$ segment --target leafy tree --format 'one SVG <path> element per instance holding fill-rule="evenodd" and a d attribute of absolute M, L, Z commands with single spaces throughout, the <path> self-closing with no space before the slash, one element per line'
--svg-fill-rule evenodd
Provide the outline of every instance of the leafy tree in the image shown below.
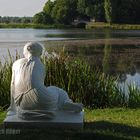
<path fill-rule="evenodd" d="M 13 23 L 21 23 L 22 21 L 22 17 L 10 17 L 10 22 Z M 30 20 L 32 19 L 31 17 Z"/>
<path fill-rule="evenodd" d="M 87 7 L 86 0 L 78 0 L 77 7 L 79 13 L 84 14 L 85 14 L 86 8 Z"/>
<path fill-rule="evenodd" d="M 95 19 L 95 21 L 105 21 L 105 15 L 104 4 L 104 0 L 94 0 L 93 9 L 94 10 L 89 13 L 91 13 L 91 17 Z"/>
<path fill-rule="evenodd" d="M 34 15 L 33 19 L 33 23 L 42 24 L 48 24 L 52 23 L 52 17 L 51 19 L 50 15 L 48 15 L 44 12 L 39 12 L 41 13 L 36 13 L 38 14 Z"/>
<path fill-rule="evenodd" d="M 32 17 L 11 17 L 7 16 L 1 17 L 0 15 L 0 23 L 8 23 L 6 24 L 11 23 L 31 23 L 32 21 Z"/>
<path fill-rule="evenodd" d="M 2 18 L 2 22 L 7 24 L 10 23 L 10 17 L 5 16 Z"/>
<path fill-rule="evenodd" d="M 106 0 L 104 1 L 105 15 L 106 20 L 108 23 L 112 23 L 112 5 L 111 0 Z"/>
<path fill-rule="evenodd" d="M 97 21 L 103 21 L 105 20 L 104 16 L 105 18 L 104 5 L 104 0 L 78 0 L 77 7 L 77 9 L 81 17 L 86 17 L 93 18 Z"/>
<path fill-rule="evenodd" d="M 79 17 L 82 18 L 90 18 L 91 15 L 92 17 L 93 9 L 93 5 L 89 3 L 92 3 L 92 0 L 91 1 L 89 0 L 78 0 L 77 5 L 77 10 L 79 13 Z"/>
<path fill-rule="evenodd" d="M 76 6 L 76 1 L 78 0 L 56 0 L 55 5 L 52 12 L 52 16 L 55 20 L 56 22 L 64 24 L 69 24 L 74 20 L 77 15 Z"/>
<path fill-rule="evenodd" d="M 48 0 L 45 5 L 43 9 L 43 11 L 47 14 L 51 16 L 52 10 L 54 6 L 55 3 L 50 0 Z"/>
<path fill-rule="evenodd" d="M 45 4 L 45 5 L 42 12 L 38 13 L 33 17 L 33 21 L 34 23 L 38 23 L 39 25 L 39 23 L 44 24 L 50 24 L 54 22 L 52 16 L 52 12 L 54 5 L 55 2 L 53 2 L 50 0 L 48 0 Z"/>
<path fill-rule="evenodd" d="M 105 0 L 104 6 L 105 8 L 106 21 L 108 22 L 117 23 L 129 23 L 133 24 L 136 23 L 140 23 L 140 9 L 139 11 L 140 4 L 140 0 Z"/>
<path fill-rule="evenodd" d="M 134 20 L 133 23 L 135 23 L 139 24 L 140 22 L 140 0 L 133 0 L 132 8 L 133 7 L 135 7 L 135 11 L 133 13 Z"/>
<path fill-rule="evenodd" d="M 2 23 L 2 17 L 0 15 L 0 23 Z"/>
<path fill-rule="evenodd" d="M 23 17 L 22 19 L 21 17 L 21 22 L 24 23 L 31 23 L 31 18 L 29 17 Z"/>
<path fill-rule="evenodd" d="M 140 9 L 139 11 L 140 4 L 140 0 L 119 0 L 119 3 L 117 5 L 118 9 L 117 7 L 118 11 L 116 11 L 117 17 L 116 16 L 116 21 L 114 22 L 123 23 L 140 23 Z"/>
<path fill-rule="evenodd" d="M 87 19 L 94 18 L 96 22 L 97 21 L 106 21 L 111 24 L 112 23 L 140 23 L 140 9 L 139 11 L 140 4 L 140 0 L 53 0 L 55 1 L 48 0 L 45 5 L 42 12 L 39 13 L 34 16 L 34 22 L 36 23 L 40 23 L 45 24 L 50 23 L 56 22 L 54 23 L 71 24 L 71 23 L 74 19 L 81 18 Z M 12 20 L 7 18 L 7 17 L 1 19 L 3 22 L 4 20 L 6 24 L 7 23 Z"/>
<path fill-rule="evenodd" d="M 52 16 L 52 11 L 54 6 L 54 2 L 53 2 L 50 0 L 48 0 L 45 5 L 43 9 L 43 13 L 44 12 L 47 19 L 46 18 L 47 22 L 48 23 L 50 24 L 54 22 Z"/>

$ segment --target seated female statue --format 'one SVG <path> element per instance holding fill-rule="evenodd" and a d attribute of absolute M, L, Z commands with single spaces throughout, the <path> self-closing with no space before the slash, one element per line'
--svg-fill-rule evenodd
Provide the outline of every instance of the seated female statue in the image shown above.
<path fill-rule="evenodd" d="M 8 110 L 9 110 L 8 115 L 10 115 L 17 114 L 20 118 L 27 119 L 40 119 L 45 118 L 52 119 L 56 117 L 58 111 L 63 111 L 78 112 L 82 111 L 83 105 L 80 103 L 73 103 L 71 99 L 69 97 L 67 93 L 67 92 L 62 89 L 55 86 L 51 86 L 45 87 L 44 82 L 46 72 L 45 67 L 41 61 L 40 59 L 41 53 L 42 55 L 43 48 L 41 44 L 34 42 L 30 42 L 30 43 L 25 44 L 23 53 L 25 58 L 20 59 L 14 62 L 12 69 L 11 93 L 11 104 Z"/>

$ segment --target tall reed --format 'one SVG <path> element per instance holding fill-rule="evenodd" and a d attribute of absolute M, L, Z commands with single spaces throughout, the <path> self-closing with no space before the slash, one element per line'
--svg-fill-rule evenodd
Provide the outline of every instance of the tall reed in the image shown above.
<path fill-rule="evenodd" d="M 6 62 L 2 65 L 0 67 L 1 67 L 0 70 L 0 106 L 5 106 L 7 107 L 9 103 L 10 95 L 10 84 L 12 71 L 11 70 L 12 63 L 7 61 L 8 62 Z"/>
<path fill-rule="evenodd" d="M 14 57 L 12 57 L 9 50 L 8 51 L 8 55 L 9 53 L 7 60 L 6 57 L 4 62 L 3 64 L 0 60 L 0 106 L 3 108 L 7 108 L 9 106 L 10 98 L 10 88 L 12 73 L 12 65 L 14 61 L 20 57 L 18 54 L 18 52 L 16 52 L 16 56 Z"/>
<path fill-rule="evenodd" d="M 85 61 L 78 58 L 69 57 L 65 52 L 66 51 L 61 51 L 58 55 L 54 53 L 51 55 L 47 54 L 42 57 L 42 61 L 44 64 L 46 68 L 46 74 L 45 81 L 44 81 L 46 86 L 54 85 L 59 87 L 62 88 L 67 91 L 70 97 L 73 101 L 77 102 L 81 102 L 83 103 L 85 107 L 94 108 L 119 107 L 140 107 L 140 96 L 138 88 L 134 88 L 132 84 L 128 86 L 129 94 L 129 99 L 126 95 L 122 89 L 120 89 L 117 83 L 117 77 L 113 77 L 105 74 L 100 71 L 99 69 L 92 67 Z M 15 60 L 19 58 L 18 54 L 15 58 L 11 57 L 10 52 L 9 54 L 9 58 L 11 59 L 6 60 L 4 64 L 0 63 L 0 106 L 4 107 L 9 105 L 10 99 L 10 85 L 12 72 L 11 70 L 12 68 L 12 64 Z"/>
<path fill-rule="evenodd" d="M 129 98 L 128 107 L 135 108 L 140 107 L 140 91 L 136 85 L 135 84 L 135 83 L 128 85 L 128 90 L 129 88 L 128 92 L 129 90 L 128 95 Z"/>

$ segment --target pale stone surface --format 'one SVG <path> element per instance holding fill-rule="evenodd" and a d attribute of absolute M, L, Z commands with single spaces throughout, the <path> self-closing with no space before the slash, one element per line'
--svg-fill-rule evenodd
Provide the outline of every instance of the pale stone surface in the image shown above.
<path fill-rule="evenodd" d="M 82 111 L 83 105 L 80 103 L 73 103 L 66 92 L 62 89 L 55 86 L 51 86 L 47 87 L 44 85 L 45 71 L 45 67 L 40 60 L 39 56 L 42 54 L 42 46 L 38 43 L 27 43 L 24 47 L 24 54 L 25 58 L 20 59 L 14 62 L 12 69 L 11 93 L 11 102 L 10 106 L 8 110 L 7 117 L 5 121 L 6 122 L 10 121 L 15 118 L 15 116 L 19 118 L 19 122 L 21 119 L 28 120 L 47 120 L 51 122 L 71 122 L 76 122 L 80 121 L 82 124 L 83 120 L 83 115 Z"/>
<path fill-rule="evenodd" d="M 21 128 L 21 127 L 23 128 L 27 126 L 28 129 L 29 127 L 29 126 L 33 128 L 42 127 L 44 126 L 46 128 L 52 127 L 53 128 L 67 128 L 76 129 L 83 128 L 83 117 L 84 113 L 82 110 L 80 113 L 76 113 L 75 115 L 75 113 L 59 111 L 57 114 L 57 118 L 56 118 L 49 120 L 48 119 L 44 120 L 26 120 L 20 119 L 17 115 L 7 116 L 4 121 L 5 128 L 7 129 L 8 128 L 12 128 L 10 127 L 15 128 L 13 127 L 17 128 Z"/>

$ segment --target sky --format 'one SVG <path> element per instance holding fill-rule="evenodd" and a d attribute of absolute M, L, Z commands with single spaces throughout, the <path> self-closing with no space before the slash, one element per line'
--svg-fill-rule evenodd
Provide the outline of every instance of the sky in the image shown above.
<path fill-rule="evenodd" d="M 26 16 L 32 16 L 41 11 L 42 11 L 43 8 L 47 0 L 0 0 L 0 16 L 17 16 L 21 17 Z"/>

